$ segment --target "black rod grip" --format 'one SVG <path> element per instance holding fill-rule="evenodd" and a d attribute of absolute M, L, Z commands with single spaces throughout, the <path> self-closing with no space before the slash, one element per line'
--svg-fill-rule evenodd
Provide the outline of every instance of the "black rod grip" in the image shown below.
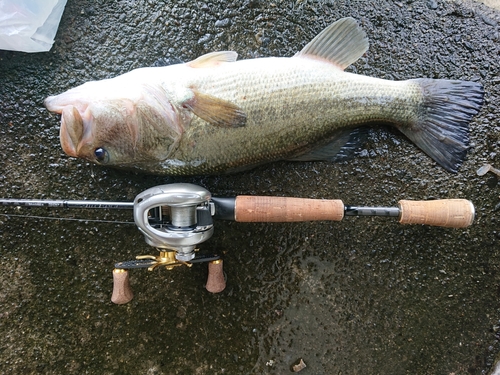
<path fill-rule="evenodd" d="M 211 199 L 215 206 L 215 211 L 214 218 L 217 219 L 228 220 L 235 221 L 235 205 L 236 197 L 212 197 Z"/>

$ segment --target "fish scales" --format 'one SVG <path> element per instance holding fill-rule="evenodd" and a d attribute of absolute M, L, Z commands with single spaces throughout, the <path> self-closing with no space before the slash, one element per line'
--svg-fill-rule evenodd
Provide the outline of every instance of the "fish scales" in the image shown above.
<path fill-rule="evenodd" d="M 59 95 L 48 97 L 44 103 L 49 110 L 61 114 L 60 140 L 63 150 L 70 156 L 79 157 L 98 164 L 162 175 L 185 175 L 229 173 L 251 168 L 257 165 L 276 160 L 295 160 L 299 161 L 334 160 L 353 151 L 357 126 L 382 122 L 394 126 L 449 172 L 456 172 L 465 159 L 469 144 L 469 123 L 482 107 L 483 89 L 481 83 L 455 80 L 412 79 L 405 81 L 392 81 L 348 73 L 343 70 L 361 57 L 369 49 L 366 35 L 353 18 L 344 18 L 327 27 L 292 58 L 274 57 L 236 61 L 237 53 L 229 51 L 211 52 L 187 63 L 158 68 L 141 68 L 111 79 L 86 83 Z"/>
<path fill-rule="evenodd" d="M 246 126 L 238 128 L 216 128 L 199 118 L 194 118 L 190 124 L 191 134 L 183 138 L 178 148 L 169 158 L 179 162 L 167 163 L 172 173 L 185 173 L 184 169 L 189 168 L 188 174 L 222 173 L 244 166 L 252 166 L 268 161 L 290 158 L 308 151 L 321 144 L 328 143 L 339 129 L 377 121 L 405 124 L 416 118 L 422 95 L 420 88 L 410 82 L 394 82 L 346 73 L 328 63 L 311 59 L 304 61 L 290 59 L 268 58 L 255 61 L 245 60 L 228 64 L 222 69 L 214 69 L 211 75 L 204 75 L 202 81 L 193 80 L 184 84 L 197 86 L 200 90 L 220 98 L 233 101 L 247 113 L 248 118 Z"/>

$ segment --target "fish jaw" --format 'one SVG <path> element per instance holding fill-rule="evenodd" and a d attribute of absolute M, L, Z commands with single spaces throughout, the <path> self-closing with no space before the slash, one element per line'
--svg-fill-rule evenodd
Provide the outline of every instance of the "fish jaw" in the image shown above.
<path fill-rule="evenodd" d="M 57 103 L 59 95 L 54 95 L 56 96 L 50 96 L 45 99 L 44 102 L 45 107 L 51 112 L 61 114 L 64 108 L 64 106 L 63 106 L 58 103 Z"/>
<path fill-rule="evenodd" d="M 64 109 L 69 106 L 73 106 L 77 108 L 81 113 L 85 112 L 85 111 L 88 106 L 87 93 L 80 88 L 84 87 L 82 86 L 72 89 L 58 95 L 50 96 L 45 99 L 44 102 L 45 107 L 51 112 L 59 114 L 62 114 Z"/>

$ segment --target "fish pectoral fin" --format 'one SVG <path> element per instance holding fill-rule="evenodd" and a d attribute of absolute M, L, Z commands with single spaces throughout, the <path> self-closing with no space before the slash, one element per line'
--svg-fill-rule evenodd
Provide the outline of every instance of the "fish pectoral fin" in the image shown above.
<path fill-rule="evenodd" d="M 325 161 L 338 162 L 348 160 L 354 157 L 359 150 L 360 147 L 365 141 L 368 136 L 368 129 L 363 127 L 359 127 L 361 128 L 341 130 L 337 132 L 327 145 L 322 146 L 302 155 L 289 159 L 291 161 Z"/>
<path fill-rule="evenodd" d="M 187 63 L 187 65 L 193 68 L 201 68 L 214 67 L 219 65 L 224 62 L 232 62 L 236 61 L 237 57 L 237 53 L 233 51 L 219 51 L 217 52 L 213 52 L 205 54 Z"/>
<path fill-rule="evenodd" d="M 369 45 L 367 37 L 365 33 L 353 18 L 347 17 L 339 20 L 327 27 L 321 32 L 298 53 L 293 57 L 309 57 L 325 59 L 343 69 L 344 69 L 359 59 L 368 49 Z"/>
<path fill-rule="evenodd" d="M 245 126 L 247 118 L 246 113 L 238 106 L 228 101 L 206 94 L 193 90 L 193 96 L 182 104 L 182 106 L 192 111 L 197 116 L 206 121 L 212 125 L 221 127 L 232 128 Z"/>

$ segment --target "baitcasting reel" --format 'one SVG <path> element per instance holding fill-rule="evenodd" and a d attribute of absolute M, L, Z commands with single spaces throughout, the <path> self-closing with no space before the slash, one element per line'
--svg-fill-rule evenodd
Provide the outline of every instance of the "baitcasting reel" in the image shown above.
<path fill-rule="evenodd" d="M 168 249 L 176 252 L 175 256 L 176 260 L 187 262 L 195 258 L 195 246 L 209 239 L 213 233 L 213 222 L 212 218 L 213 212 L 210 205 L 211 194 L 206 190 L 196 185 L 181 183 L 153 187 L 143 192 L 136 197 L 134 203 L 134 220 L 140 231 L 144 234 L 146 242 L 150 245 L 162 249 Z"/>

